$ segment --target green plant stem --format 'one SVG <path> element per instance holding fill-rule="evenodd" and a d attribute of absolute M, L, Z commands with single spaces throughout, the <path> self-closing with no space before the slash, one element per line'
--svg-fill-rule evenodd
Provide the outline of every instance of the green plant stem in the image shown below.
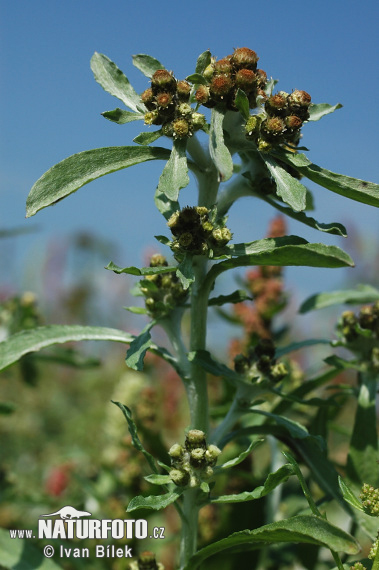
<path fill-rule="evenodd" d="M 197 504 L 198 489 L 189 489 L 184 494 L 183 508 L 184 516 L 182 520 L 182 530 L 180 550 L 180 569 L 184 568 L 192 555 L 196 553 L 197 547 L 198 517 L 199 508 Z"/>

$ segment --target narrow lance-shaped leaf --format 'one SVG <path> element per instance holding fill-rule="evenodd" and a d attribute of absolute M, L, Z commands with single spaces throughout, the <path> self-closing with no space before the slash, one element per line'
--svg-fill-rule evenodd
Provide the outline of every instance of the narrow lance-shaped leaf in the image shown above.
<path fill-rule="evenodd" d="M 113 401 L 111 402 L 119 407 L 123 414 L 127 422 L 129 431 L 132 439 L 132 443 L 134 447 L 144 455 L 150 467 L 155 474 L 159 473 L 155 462 L 154 457 L 143 447 L 142 443 L 139 438 L 136 425 L 132 417 L 132 413 L 130 409 L 125 405 L 119 402 Z"/>
<path fill-rule="evenodd" d="M 146 326 L 136 338 L 130 343 L 130 346 L 127 352 L 125 361 L 128 366 L 133 369 L 139 371 L 143 370 L 144 358 L 147 351 L 151 346 L 152 342 L 150 332 L 151 328 L 156 324 L 154 320 L 149 323 Z"/>
<path fill-rule="evenodd" d="M 157 140 L 162 136 L 162 129 L 160 129 L 155 131 L 149 132 L 142 132 L 133 139 L 133 142 L 136 142 L 137 144 L 144 145 L 148 145 Z"/>
<path fill-rule="evenodd" d="M 135 337 L 128 333 L 120 330 L 109 328 L 87 326 L 69 325 L 51 325 L 23 331 L 13 335 L 6 340 L 0 343 L 0 370 L 5 368 L 16 362 L 23 356 L 29 353 L 38 351 L 46 347 L 59 343 L 88 340 L 116 341 L 117 342 L 128 343 L 132 342 Z"/>
<path fill-rule="evenodd" d="M 177 267 L 175 266 L 146 267 L 138 268 L 133 266 L 124 268 L 121 268 L 112 262 L 110 262 L 104 269 L 110 270 L 116 273 L 116 274 L 120 274 L 124 273 L 139 276 L 152 275 L 172 272 L 176 271 Z"/>
<path fill-rule="evenodd" d="M 176 201 L 178 198 L 180 189 L 186 187 L 189 183 L 188 169 L 186 151 L 187 139 L 182 139 L 174 141 L 170 156 L 160 177 L 158 186 L 157 193 L 165 195 L 170 201 Z"/>
<path fill-rule="evenodd" d="M 123 72 L 109 58 L 102 54 L 95 52 L 91 59 L 90 63 L 95 79 L 103 88 L 107 92 L 121 100 L 125 105 L 134 111 L 138 111 L 143 110 L 144 107 L 141 101 L 140 95 L 138 95 Z"/>
<path fill-rule="evenodd" d="M 208 274 L 207 279 L 211 283 L 224 271 L 237 267 L 257 265 L 294 266 L 329 267 L 336 267 L 353 266 L 354 263 L 348 254 L 336 246 L 328 246 L 320 243 L 312 244 L 296 236 L 286 236 L 279 238 L 268 238 L 245 244 L 236 244 L 235 246 L 225 247 L 224 252 L 238 257 L 222 261 L 212 267 Z"/>
<path fill-rule="evenodd" d="M 236 304 L 248 300 L 252 301 L 254 299 L 243 290 L 237 290 L 232 293 L 228 295 L 221 295 L 217 297 L 210 298 L 208 302 L 208 306 L 221 306 L 228 303 Z"/>
<path fill-rule="evenodd" d="M 367 483 L 375 487 L 379 487 L 379 471 L 377 462 L 378 454 L 378 442 L 377 429 L 376 406 L 377 380 L 376 375 L 371 375 L 363 372 L 360 376 L 362 382 L 359 389 L 358 404 L 355 417 L 353 431 L 350 444 L 347 465 L 347 474 L 351 480 L 361 485 Z"/>
<path fill-rule="evenodd" d="M 233 175 L 233 163 L 231 155 L 224 141 L 223 124 L 225 113 L 221 108 L 216 107 L 212 109 L 210 130 L 209 137 L 209 149 L 211 157 L 219 173 L 221 181 L 226 181 Z"/>
<path fill-rule="evenodd" d="M 352 506 L 360 511 L 364 512 L 364 509 L 362 505 L 362 502 L 358 499 L 342 477 L 339 476 L 338 479 L 339 485 L 344 499 Z"/>
<path fill-rule="evenodd" d="M 144 113 L 139 113 L 127 111 L 119 108 L 113 109 L 115 110 L 103 112 L 102 115 L 107 119 L 118 124 L 125 124 L 133 121 L 140 120 L 144 119 Z"/>
<path fill-rule="evenodd" d="M 260 153 L 268 169 L 276 184 L 276 194 L 282 198 L 284 202 L 291 206 L 292 209 L 297 212 L 304 210 L 306 207 L 306 200 L 307 190 L 304 185 L 300 183 L 297 179 L 291 176 L 285 169 L 278 165 L 276 161 L 267 153 Z"/>
<path fill-rule="evenodd" d="M 339 103 L 333 106 L 329 104 L 325 103 L 319 104 L 311 104 L 308 110 L 309 112 L 309 116 L 308 121 L 317 121 L 324 116 L 334 112 L 334 111 L 343 107 L 344 106 Z"/>
<path fill-rule="evenodd" d="M 211 503 L 235 503 L 251 501 L 262 498 L 274 490 L 277 486 L 286 481 L 294 472 L 291 465 L 283 465 L 276 471 L 269 474 L 264 483 L 264 485 L 257 487 L 252 491 L 241 492 L 237 494 L 223 495 L 211 499 Z"/>
<path fill-rule="evenodd" d="M 78 153 L 65 159 L 48 170 L 33 186 L 27 199 L 27 217 L 32 216 L 42 209 L 55 203 L 71 194 L 86 184 L 107 174 L 144 162 L 157 159 L 166 160 L 171 156 L 169 150 L 159 147 L 143 147 L 126 146 L 122 147 L 110 147 L 95 149 Z"/>
<path fill-rule="evenodd" d="M 245 530 L 234 533 L 226 538 L 212 543 L 199 551 L 191 557 L 184 570 L 196 570 L 206 560 L 211 556 L 231 548 L 236 553 L 240 549 L 246 550 L 247 546 L 252 550 L 268 544 L 281 542 L 290 543 L 308 543 L 326 547 L 338 552 L 345 552 L 349 554 L 357 554 L 360 550 L 360 546 L 352 536 L 329 522 L 325 519 L 314 515 L 301 515 L 266 525 L 253 530 Z"/>
<path fill-rule="evenodd" d="M 179 491 L 175 491 L 169 492 L 165 494 L 156 496 L 154 495 L 145 497 L 141 496 L 137 496 L 132 499 L 129 503 L 127 508 L 127 512 L 131 512 L 139 509 L 160 510 L 165 508 L 176 501 L 184 491 L 181 488 Z"/>
<path fill-rule="evenodd" d="M 300 307 L 299 312 L 301 313 L 305 313 L 312 310 L 320 309 L 335 305 L 346 304 L 360 304 L 371 303 L 379 300 L 379 290 L 369 285 L 361 284 L 363 285 L 357 285 L 356 289 L 351 289 L 315 294 L 304 301 Z"/>
<path fill-rule="evenodd" d="M 296 212 L 291 208 L 285 206 L 267 196 L 260 195 L 259 197 L 266 202 L 284 214 L 310 227 L 320 231 L 344 237 L 347 237 L 347 232 L 345 227 L 341 224 L 336 222 L 328 223 L 329 224 L 318 222 L 312 217 L 307 216 L 304 212 Z"/>
<path fill-rule="evenodd" d="M 314 182 L 336 193 L 354 200 L 374 206 L 379 207 L 379 185 L 374 183 L 338 174 L 322 168 L 310 162 L 304 154 L 295 154 L 281 150 L 271 151 L 276 157 L 297 169 L 303 175 Z"/>
<path fill-rule="evenodd" d="M 242 452 L 236 457 L 228 461 L 219 467 L 221 468 L 219 469 L 228 469 L 234 467 L 239 464 L 246 459 L 253 449 L 254 449 L 264 441 L 263 439 L 258 439 L 251 442 L 247 449 Z"/>
<path fill-rule="evenodd" d="M 155 71 L 166 68 L 155 58 L 146 54 L 138 54 L 132 56 L 133 64 L 136 67 L 147 77 L 151 78 Z"/>

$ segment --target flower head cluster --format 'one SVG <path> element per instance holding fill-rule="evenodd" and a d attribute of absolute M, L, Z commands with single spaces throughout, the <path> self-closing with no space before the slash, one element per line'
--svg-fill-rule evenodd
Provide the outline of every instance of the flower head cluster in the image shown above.
<path fill-rule="evenodd" d="M 379 300 L 372 305 L 367 305 L 362 307 L 357 315 L 352 311 L 344 311 L 338 324 L 338 330 L 344 342 L 349 348 L 355 352 L 360 353 L 362 360 L 366 360 L 375 371 L 379 371 Z"/>
<path fill-rule="evenodd" d="M 263 90 L 267 81 L 267 75 L 263 70 L 257 69 L 258 55 L 253 51 L 247 47 L 235 49 L 233 54 L 226 57 L 220 60 L 213 60 L 203 72 L 204 83 L 198 87 L 195 96 L 197 102 L 207 107 L 213 107 L 220 103 L 224 103 L 229 110 L 237 111 L 235 100 L 238 89 L 243 90 L 248 98 L 250 108 L 255 108 L 257 104 L 257 96 L 264 94 Z"/>
<path fill-rule="evenodd" d="M 362 487 L 361 492 L 359 496 L 362 502 L 362 505 L 366 513 L 372 516 L 379 517 L 379 489 L 373 487 L 366 483 Z"/>
<path fill-rule="evenodd" d="M 155 554 L 149 551 L 145 551 L 139 555 L 138 560 L 134 561 L 129 564 L 129 570 L 164 570 L 163 564 L 156 562 Z"/>
<path fill-rule="evenodd" d="M 194 111 L 189 104 L 191 87 L 186 80 L 177 81 L 171 72 L 164 69 L 159 69 L 153 75 L 151 81 L 151 87 L 145 90 L 141 95 L 141 99 L 148 111 L 145 115 L 145 124 L 150 125 L 162 125 L 163 133 L 167 136 L 177 139 L 182 139 L 191 136 L 196 131 L 204 127 L 206 122 L 204 115 Z"/>
<path fill-rule="evenodd" d="M 206 255 L 210 257 L 231 240 L 232 234 L 228 228 L 224 226 L 224 221 L 216 222 L 214 213 L 205 207 L 186 207 L 181 210 L 174 213 L 169 219 L 167 224 L 175 238 L 172 243 L 171 247 L 174 252 L 187 252 L 194 254 Z"/>
<path fill-rule="evenodd" d="M 207 445 L 204 431 L 193 429 L 187 433 L 184 446 L 176 443 L 170 448 L 169 453 L 173 467 L 169 474 L 173 482 L 178 486 L 186 486 L 195 487 L 200 486 L 201 482 L 210 478 L 213 474 L 213 467 L 216 465 L 217 459 L 221 452 L 217 446 L 211 444 Z"/>
<path fill-rule="evenodd" d="M 350 570 L 366 570 L 366 567 L 360 562 L 356 562 L 354 565 L 350 566 Z"/>
<path fill-rule="evenodd" d="M 167 272 L 148 275 L 144 279 L 140 281 L 140 289 L 145 297 L 145 305 L 150 315 L 156 318 L 162 317 L 168 314 L 177 306 L 182 305 L 188 294 L 188 290 L 184 289 L 180 281 L 174 272 Z M 150 263 L 150 267 L 164 267 L 168 265 L 165 257 L 159 254 L 156 254 L 151 257 Z"/>
<path fill-rule="evenodd" d="M 234 366 L 236 371 L 252 379 L 263 377 L 275 383 L 280 382 L 288 373 L 286 366 L 282 363 L 277 363 L 275 357 L 275 347 L 272 341 L 267 339 L 263 339 L 256 344 L 254 348 L 249 349 L 247 356 L 240 354 L 237 355 L 234 360 Z"/>
<path fill-rule="evenodd" d="M 284 143 L 291 143 L 296 145 L 300 138 L 300 130 L 303 124 L 309 117 L 309 107 L 311 103 L 311 97 L 307 92 L 299 90 L 294 90 L 291 94 L 281 91 L 267 98 L 264 105 L 264 113 L 250 116 L 245 127 L 246 136 L 249 140 L 253 140 L 257 143 L 259 150 L 265 151 L 269 150 L 272 146 Z"/>

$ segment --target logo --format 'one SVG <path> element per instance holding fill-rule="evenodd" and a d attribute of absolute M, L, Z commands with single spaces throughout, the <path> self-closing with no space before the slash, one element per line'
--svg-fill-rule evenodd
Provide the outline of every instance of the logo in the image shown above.
<path fill-rule="evenodd" d="M 71 519 L 78 518 L 86 516 L 92 516 L 92 514 L 86 511 L 80 511 L 70 506 L 66 506 L 57 511 L 57 512 L 44 515 L 40 515 L 40 517 L 48 517 L 58 515 L 60 515 L 61 519 L 65 520 L 66 519 Z"/>
<path fill-rule="evenodd" d="M 148 522 L 144 519 L 98 519 L 86 518 L 92 516 L 91 512 L 79 510 L 74 507 L 67 505 L 54 512 L 40 515 L 38 522 L 38 538 L 50 540 L 81 540 L 85 539 L 106 540 L 113 539 L 118 541 L 123 539 L 127 540 L 138 539 L 165 539 L 165 528 L 154 527 L 148 531 Z M 60 544 L 59 547 L 48 544 L 43 551 L 45 558 L 51 558 L 59 552 L 59 558 L 91 558 L 90 548 L 74 548 Z M 131 548 L 126 544 L 121 548 L 112 544 L 104 546 L 97 543 L 91 554 L 98 558 L 131 558 L 133 554 Z M 32 530 L 18 530 L 10 530 L 10 539 L 37 539 Z"/>

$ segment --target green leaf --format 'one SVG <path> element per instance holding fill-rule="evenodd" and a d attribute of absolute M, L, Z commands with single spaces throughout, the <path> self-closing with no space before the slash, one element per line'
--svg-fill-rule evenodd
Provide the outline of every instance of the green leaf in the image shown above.
<path fill-rule="evenodd" d="M 123 331 L 115 329 L 99 327 L 72 325 L 51 325 L 23 331 L 15 334 L 11 336 L 6 340 L 0 343 L 0 370 L 5 368 L 16 362 L 23 356 L 29 353 L 38 351 L 54 344 L 76 341 L 89 340 L 115 341 L 117 342 L 128 343 L 132 342 L 135 337 Z"/>
<path fill-rule="evenodd" d="M 220 469 L 228 469 L 234 467 L 239 464 L 246 459 L 253 449 L 254 449 L 264 441 L 263 439 L 257 439 L 253 441 L 252 441 L 247 449 L 242 452 L 236 457 L 228 461 L 222 465 L 221 464 Z"/>
<path fill-rule="evenodd" d="M 248 98 L 246 95 L 246 93 L 242 90 L 238 88 L 235 98 L 235 105 L 243 117 L 246 121 L 249 119 L 250 113 L 250 106 Z"/>
<path fill-rule="evenodd" d="M 209 147 L 210 155 L 219 173 L 220 180 L 224 182 L 228 180 L 233 175 L 233 163 L 231 155 L 227 147 L 224 142 L 223 123 L 225 114 L 222 108 L 216 107 L 212 109 L 209 139 Z"/>
<path fill-rule="evenodd" d="M 339 103 L 333 106 L 329 104 L 325 103 L 319 104 L 311 104 L 308 110 L 309 114 L 308 121 L 317 121 L 326 115 L 334 112 L 334 111 L 343 107 L 343 105 Z"/>
<path fill-rule="evenodd" d="M 125 124 L 133 121 L 140 120 L 144 120 L 144 114 L 140 113 L 132 112 L 120 109 L 121 108 L 116 108 L 115 110 L 103 112 L 102 115 L 107 119 L 118 124 Z"/>
<path fill-rule="evenodd" d="M 174 212 L 180 210 L 180 206 L 177 200 L 170 200 L 166 195 L 160 188 L 158 184 L 154 197 L 154 202 L 158 209 L 164 217 L 168 220 Z"/>
<path fill-rule="evenodd" d="M 306 209 L 306 199 L 307 191 L 306 187 L 293 177 L 283 168 L 267 153 L 261 153 L 261 156 L 276 184 L 276 194 L 281 197 L 284 202 L 291 206 L 294 211 L 298 212 Z"/>
<path fill-rule="evenodd" d="M 144 54 L 138 54 L 132 56 L 133 64 L 138 69 L 147 77 L 151 78 L 155 71 L 162 69 L 166 69 L 158 60 L 151 56 Z"/>
<path fill-rule="evenodd" d="M 353 431 L 350 443 L 346 472 L 350 480 L 360 485 L 367 483 L 375 487 L 379 487 L 379 471 L 377 462 L 378 454 L 378 445 L 376 408 L 377 379 L 376 374 L 372 376 L 366 373 L 361 373 L 360 377 L 362 382 L 359 389 L 358 404 L 355 415 Z"/>
<path fill-rule="evenodd" d="M 346 501 L 352 506 L 356 509 L 360 510 L 360 511 L 364 512 L 364 509 L 361 502 L 355 495 L 343 479 L 339 475 L 338 479 L 339 485 L 343 496 Z"/>
<path fill-rule="evenodd" d="M 203 84 L 201 85 L 206 85 L 209 83 L 208 82 L 204 76 L 199 73 L 195 73 L 186 77 L 186 79 L 187 81 L 196 85 Z"/>
<path fill-rule="evenodd" d="M 156 474 L 158 473 L 158 469 L 155 462 L 154 458 L 143 446 L 139 438 L 136 425 L 132 417 L 132 413 L 130 409 L 125 405 L 118 402 L 112 400 L 112 403 L 119 407 L 123 414 L 127 422 L 129 431 L 132 439 L 132 443 L 135 448 L 143 454 L 153 472 Z"/>
<path fill-rule="evenodd" d="M 222 261 L 212 267 L 209 272 L 207 278 L 212 283 L 218 275 L 227 270 L 238 267 L 258 265 L 292 266 L 335 267 L 353 266 L 354 263 L 348 254 L 336 246 L 329 246 L 324 244 L 318 243 L 311 244 L 301 238 L 294 236 L 287 236 L 278 238 L 267 238 L 249 243 L 245 244 L 237 244 L 233 246 L 225 246 L 224 253 L 238 257 Z"/>
<path fill-rule="evenodd" d="M 166 196 L 171 201 L 176 201 L 178 198 L 180 189 L 186 187 L 189 183 L 188 169 L 186 151 L 187 140 L 185 139 L 174 141 L 170 157 L 164 168 L 159 180 L 157 192 Z"/>
<path fill-rule="evenodd" d="M 124 309 L 134 314 L 148 314 L 148 312 L 146 308 L 142 307 L 130 306 L 132 307 L 124 307 Z"/>
<path fill-rule="evenodd" d="M 282 347 L 276 349 L 276 358 L 279 358 L 287 354 L 307 347 L 316 345 L 321 344 L 326 344 L 330 345 L 330 339 L 308 339 L 303 341 L 290 343 L 288 346 Z"/>
<path fill-rule="evenodd" d="M 372 303 L 379 300 L 379 290 L 370 285 L 360 284 L 354 289 L 341 290 L 337 291 L 316 294 L 311 296 L 303 302 L 298 311 L 303 314 L 310 311 L 324 308 L 335 305 L 346 304 L 359 304 Z"/>
<path fill-rule="evenodd" d="M 206 68 L 211 62 L 211 53 L 208 49 L 201 54 L 199 56 L 197 60 L 195 71 L 199 74 L 202 74 Z"/>
<path fill-rule="evenodd" d="M 141 332 L 130 344 L 129 348 L 127 352 L 125 361 L 128 367 L 139 371 L 143 370 L 144 358 L 147 351 L 151 346 L 152 342 L 150 332 L 151 328 L 156 324 L 154 320 L 149 323 L 146 326 Z"/>
<path fill-rule="evenodd" d="M 178 491 L 169 492 L 165 494 L 156 496 L 154 495 L 145 497 L 141 496 L 134 497 L 129 503 L 126 511 L 131 512 L 139 509 L 160 510 L 165 508 L 176 501 L 180 496 L 183 492 L 183 488 Z"/>
<path fill-rule="evenodd" d="M 154 142 L 162 136 L 162 129 L 152 132 L 142 132 L 133 139 L 133 142 L 136 142 L 137 144 L 144 145 L 148 145 Z"/>
<path fill-rule="evenodd" d="M 272 200 L 269 196 L 265 196 L 261 195 L 260 198 L 284 214 L 310 227 L 320 231 L 344 237 L 347 237 L 347 233 L 346 229 L 342 224 L 334 222 L 329 224 L 321 223 L 317 221 L 313 218 L 308 216 L 303 212 L 296 212 L 291 208 L 289 208 L 279 203 L 275 200 Z M 307 200 L 309 195 L 307 194 Z M 307 206 L 308 209 L 308 203 Z"/>
<path fill-rule="evenodd" d="M 177 276 L 180 280 L 184 289 L 188 289 L 191 284 L 195 279 L 193 269 L 193 260 L 191 255 L 185 254 L 183 259 L 178 266 L 176 272 Z"/>
<path fill-rule="evenodd" d="M 208 302 L 208 306 L 221 306 L 228 303 L 236 304 L 242 302 L 249 300 L 251 301 L 254 299 L 243 290 L 237 290 L 232 293 L 228 295 L 221 295 L 217 297 L 210 298 Z"/>
<path fill-rule="evenodd" d="M 149 475 L 144 477 L 145 480 L 152 484 L 159 485 L 165 485 L 173 482 L 169 475 L 155 474 L 151 474 Z"/>
<path fill-rule="evenodd" d="M 225 365 L 213 359 L 209 352 L 204 350 L 196 350 L 198 351 L 188 352 L 188 360 L 195 362 L 203 367 L 205 370 L 214 375 L 226 378 L 234 383 L 244 381 L 240 374 L 229 368 Z"/>
<path fill-rule="evenodd" d="M 374 183 L 338 174 L 322 168 L 310 162 L 304 154 L 296 154 L 282 150 L 276 150 L 273 154 L 278 158 L 297 169 L 301 174 L 316 183 L 336 193 L 351 199 L 374 206 L 379 207 L 379 185 Z"/>
<path fill-rule="evenodd" d="M 275 472 L 269 474 L 265 481 L 264 485 L 257 487 L 252 491 L 248 491 L 236 494 L 224 495 L 211 499 L 211 503 L 239 503 L 259 499 L 270 493 L 280 484 L 288 480 L 289 477 L 294 474 L 293 467 L 287 464 L 282 466 Z"/>
<path fill-rule="evenodd" d="M 91 59 L 90 63 L 95 79 L 103 88 L 107 92 L 121 100 L 125 105 L 134 111 L 138 111 L 143 110 L 144 106 L 139 95 L 136 92 L 125 75 L 123 73 L 109 58 L 102 54 L 95 52 Z"/>
<path fill-rule="evenodd" d="M 65 159 L 48 170 L 33 186 L 27 199 L 27 217 L 32 216 L 42 209 L 55 203 L 69 195 L 88 183 L 105 175 L 146 161 L 159 159 L 167 160 L 169 156 L 169 150 L 158 147 L 143 147 L 126 146 L 122 147 L 111 147 L 95 149 L 78 153 Z"/>
<path fill-rule="evenodd" d="M 267 417 L 278 425 L 283 427 L 289 433 L 292 438 L 299 439 L 313 438 L 315 441 L 319 441 L 319 437 L 310 435 L 307 429 L 299 423 L 293 420 L 268 412 L 258 409 L 254 408 L 250 408 L 250 412 L 259 414 Z"/>
<path fill-rule="evenodd" d="M 9 530 L 4 529 L 0 529 L 0 554 L 1 568 L 5 570 L 58 570 L 63 567 L 57 565 L 53 560 L 45 557 L 42 551 L 36 548 L 29 540 L 15 539 L 10 538 Z"/>
<path fill-rule="evenodd" d="M 138 276 L 153 275 L 164 273 L 168 273 L 171 272 L 176 271 L 177 267 L 175 266 L 150 267 L 137 268 L 133 266 L 122 268 L 111 262 L 104 269 L 110 270 L 116 273 L 116 274 L 120 274 L 124 273 Z"/>
<path fill-rule="evenodd" d="M 325 519 L 314 515 L 301 515 L 266 525 L 253 530 L 245 530 L 237 532 L 219 541 L 214 542 L 199 551 L 191 557 L 184 570 L 196 570 L 206 560 L 211 556 L 228 549 L 233 549 L 234 553 L 241 549 L 246 550 L 246 546 L 250 546 L 251 550 L 261 548 L 265 545 L 279 543 L 308 543 L 326 547 L 338 552 L 342 551 L 348 554 L 357 554 L 360 550 L 360 546 L 352 536 L 329 522 Z"/>

